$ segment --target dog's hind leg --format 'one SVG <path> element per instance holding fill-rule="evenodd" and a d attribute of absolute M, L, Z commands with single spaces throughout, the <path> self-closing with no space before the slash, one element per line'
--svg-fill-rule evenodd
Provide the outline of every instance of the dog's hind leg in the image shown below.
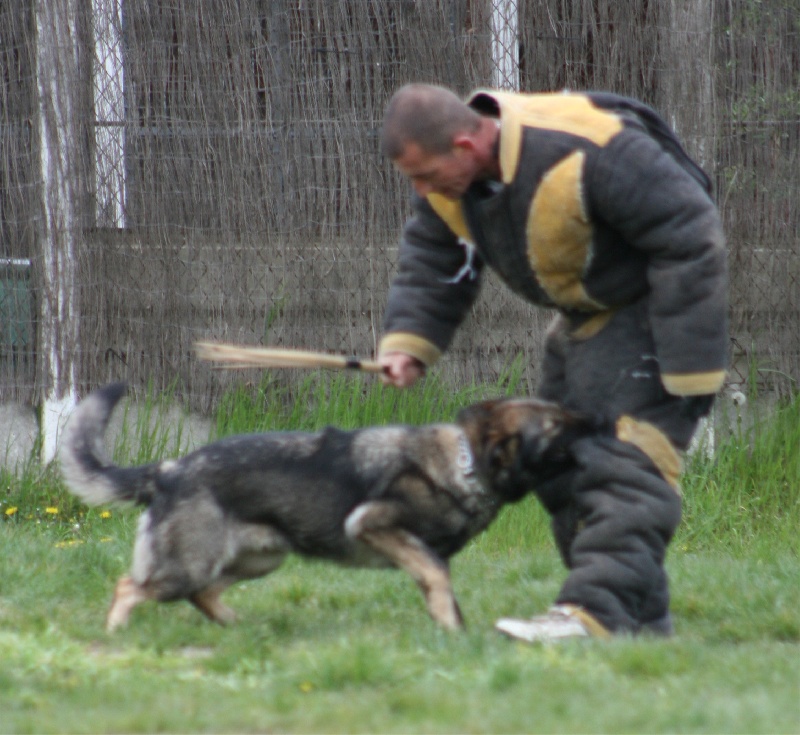
<path fill-rule="evenodd" d="M 217 578 L 203 589 L 189 596 L 189 601 L 208 618 L 212 621 L 222 625 L 233 623 L 236 619 L 236 613 L 219 599 L 222 593 L 232 584 L 239 580 L 259 578 L 270 573 L 280 566 L 289 547 L 284 537 L 272 528 L 254 524 L 229 522 L 230 538 L 235 540 L 235 544 L 227 549 L 231 555 Z"/>
<path fill-rule="evenodd" d="M 232 624 L 236 619 L 236 615 L 234 611 L 220 600 L 220 596 L 229 585 L 227 584 L 220 583 L 210 586 L 201 591 L 190 596 L 189 601 L 208 618 L 212 621 L 222 625 Z"/>
<path fill-rule="evenodd" d="M 111 605 L 106 620 L 106 631 L 112 632 L 119 627 L 127 624 L 131 610 L 139 604 L 154 597 L 146 588 L 138 584 L 129 576 L 122 576 L 116 585 Z"/>
<path fill-rule="evenodd" d="M 464 620 L 453 592 L 448 565 L 421 540 L 405 530 L 394 527 L 381 527 L 394 515 L 386 503 L 372 502 L 358 507 L 346 520 L 346 532 L 352 538 L 358 539 L 390 560 L 394 565 L 410 574 L 423 593 L 429 613 L 436 622 L 448 630 L 459 630 L 464 628 Z"/>

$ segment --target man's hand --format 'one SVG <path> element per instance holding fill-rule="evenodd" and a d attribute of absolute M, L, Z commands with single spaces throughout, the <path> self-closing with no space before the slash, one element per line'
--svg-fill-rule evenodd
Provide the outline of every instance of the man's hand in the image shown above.
<path fill-rule="evenodd" d="M 399 388 L 405 388 L 410 386 L 425 375 L 425 365 L 416 358 L 401 352 L 389 352 L 380 356 L 379 363 L 383 366 L 385 371 L 381 377 L 383 382 Z"/>

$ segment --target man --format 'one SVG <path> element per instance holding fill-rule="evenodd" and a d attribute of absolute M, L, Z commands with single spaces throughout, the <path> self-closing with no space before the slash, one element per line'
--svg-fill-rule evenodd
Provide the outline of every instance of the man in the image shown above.
<path fill-rule="evenodd" d="M 723 382 L 727 363 L 726 257 L 720 219 L 711 198 L 709 179 L 689 158 L 664 122 L 643 103 L 609 94 L 520 94 L 480 90 L 464 101 L 445 88 L 414 83 L 399 89 L 386 108 L 381 149 L 413 184 L 412 214 L 402 235 L 398 273 L 390 288 L 378 358 L 386 370 L 385 381 L 399 387 L 410 386 L 443 354 L 478 293 L 482 267 L 491 266 L 514 292 L 531 302 L 559 311 L 547 334 L 538 395 L 609 418 L 617 435 L 581 441 L 575 447 L 576 468 L 533 490 L 551 515 L 555 539 L 569 573 L 552 609 L 532 619 L 500 619 L 496 628 L 513 637 L 531 641 L 582 635 L 673 633 L 664 555 L 680 519 L 680 455 Z"/>

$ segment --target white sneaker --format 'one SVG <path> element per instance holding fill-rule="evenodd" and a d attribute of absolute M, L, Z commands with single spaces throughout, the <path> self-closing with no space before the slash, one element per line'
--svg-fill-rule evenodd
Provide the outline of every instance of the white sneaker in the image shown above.
<path fill-rule="evenodd" d="M 593 636 L 606 638 L 610 636 L 609 631 L 592 616 L 580 607 L 572 605 L 558 605 L 551 608 L 546 614 L 528 619 L 502 618 L 497 621 L 495 625 L 496 629 L 512 638 L 529 642 L 550 642 L 568 638 Z"/>

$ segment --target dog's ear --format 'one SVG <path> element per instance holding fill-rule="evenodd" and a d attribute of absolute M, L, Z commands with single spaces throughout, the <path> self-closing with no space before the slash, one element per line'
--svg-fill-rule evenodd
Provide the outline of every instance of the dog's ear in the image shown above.
<path fill-rule="evenodd" d="M 497 404 L 499 400 L 490 399 L 470 405 L 460 410 L 456 417 L 456 423 L 462 426 L 467 425 L 486 425 L 493 410 Z"/>
<path fill-rule="evenodd" d="M 574 442 L 583 438 L 614 433 L 613 424 L 609 419 L 599 414 L 581 413 L 565 410 L 562 414 L 546 418 L 540 423 L 535 423 L 525 427 L 521 433 L 522 443 L 520 450 L 522 462 L 527 466 L 551 463 L 563 463 L 571 460 L 571 449 Z"/>

